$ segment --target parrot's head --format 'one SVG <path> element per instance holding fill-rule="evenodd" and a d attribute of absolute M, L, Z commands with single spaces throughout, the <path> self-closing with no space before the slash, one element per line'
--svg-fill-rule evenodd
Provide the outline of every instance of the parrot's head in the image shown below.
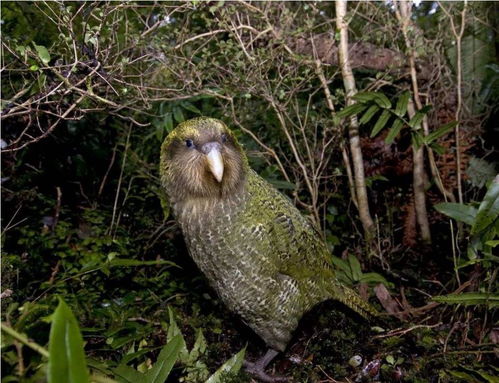
<path fill-rule="evenodd" d="M 247 159 L 235 136 L 222 121 L 213 118 L 201 117 L 182 122 L 170 133 L 162 144 L 160 165 L 161 181 L 171 199 L 178 200 L 192 198 L 215 197 L 225 197 L 237 192 L 244 182 L 248 168 Z"/>

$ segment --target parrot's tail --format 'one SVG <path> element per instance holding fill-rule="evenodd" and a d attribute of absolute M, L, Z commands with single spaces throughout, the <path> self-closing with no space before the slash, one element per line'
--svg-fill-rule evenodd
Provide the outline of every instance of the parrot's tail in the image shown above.
<path fill-rule="evenodd" d="M 334 299 L 344 304 L 359 314 L 366 319 L 370 319 L 373 317 L 377 317 L 381 314 L 371 305 L 366 301 L 361 298 L 358 294 L 351 289 L 338 283 L 335 287 Z"/>

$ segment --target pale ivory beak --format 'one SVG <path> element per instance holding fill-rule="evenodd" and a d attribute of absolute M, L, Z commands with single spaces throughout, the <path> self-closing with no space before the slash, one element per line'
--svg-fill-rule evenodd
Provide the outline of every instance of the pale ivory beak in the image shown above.
<path fill-rule="evenodd" d="M 214 147 L 206 154 L 209 168 L 211 172 L 219 183 L 222 181 L 224 170 L 223 159 L 221 154 L 219 148 Z"/>

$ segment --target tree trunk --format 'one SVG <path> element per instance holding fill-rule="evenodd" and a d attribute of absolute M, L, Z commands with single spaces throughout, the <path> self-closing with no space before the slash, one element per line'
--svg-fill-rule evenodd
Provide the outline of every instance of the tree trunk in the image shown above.
<path fill-rule="evenodd" d="M 427 243 L 431 243 L 431 236 L 426 205 L 425 184 L 426 176 L 424 168 L 424 146 L 422 145 L 416 149 L 413 142 L 413 188 L 415 204 L 416 217 L 422 240 Z M 414 117 L 415 111 L 414 103 L 411 100 L 408 105 L 408 113 L 410 118 Z"/>
<path fill-rule="evenodd" d="M 355 189 L 357 200 L 360 219 L 364 230 L 366 239 L 369 241 L 374 237 L 374 225 L 369 208 L 362 153 L 360 145 L 359 130 L 359 124 L 355 115 L 350 120 L 349 130 L 348 128 L 350 149 L 352 158 L 354 174 Z M 348 46 L 348 25 L 345 19 L 347 6 L 347 0 L 340 0 L 335 2 L 336 10 L 336 18 L 337 28 L 340 32 L 340 43 L 338 52 L 339 58 L 339 65 L 341 69 L 344 85 L 346 92 L 347 106 L 353 103 L 352 96 L 357 93 L 355 81 L 349 61 Z"/>

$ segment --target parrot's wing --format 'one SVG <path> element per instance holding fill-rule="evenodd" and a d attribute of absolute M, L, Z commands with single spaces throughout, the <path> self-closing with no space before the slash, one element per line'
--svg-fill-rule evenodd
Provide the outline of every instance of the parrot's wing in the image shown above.
<path fill-rule="evenodd" d="M 265 227 L 265 231 L 270 238 L 270 247 L 269 251 L 279 273 L 288 275 L 297 280 L 320 276 L 327 277 L 333 277 L 334 273 L 331 266 L 329 252 L 319 233 L 310 220 L 303 216 L 290 200 L 255 173 L 252 173 L 252 185 L 259 197 L 253 199 L 252 214 L 260 217 L 259 222 Z"/>

